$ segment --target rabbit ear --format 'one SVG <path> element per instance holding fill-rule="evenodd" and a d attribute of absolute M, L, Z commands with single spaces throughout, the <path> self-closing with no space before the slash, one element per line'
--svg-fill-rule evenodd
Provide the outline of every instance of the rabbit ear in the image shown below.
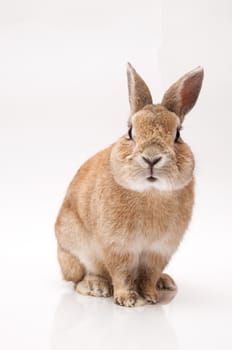
<path fill-rule="evenodd" d="M 128 89 L 129 95 L 129 101 L 131 110 L 131 114 L 132 114 L 138 111 L 148 104 L 152 104 L 152 98 L 149 89 L 144 81 L 138 74 L 135 69 L 134 69 L 130 63 L 128 63 L 127 66 Z"/>
<path fill-rule="evenodd" d="M 201 89 L 204 74 L 203 67 L 198 67 L 185 75 L 169 88 L 165 94 L 162 101 L 162 105 L 166 107 L 169 110 L 176 113 L 179 117 L 182 123 L 185 116 L 192 108 L 197 100 L 199 94 Z"/>

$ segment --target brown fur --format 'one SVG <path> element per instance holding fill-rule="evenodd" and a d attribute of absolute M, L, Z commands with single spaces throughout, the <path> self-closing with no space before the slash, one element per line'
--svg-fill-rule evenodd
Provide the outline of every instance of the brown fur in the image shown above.
<path fill-rule="evenodd" d="M 72 281 L 76 283 L 80 281 L 84 276 L 85 273 L 84 268 L 77 257 L 75 257 L 68 253 L 58 246 L 58 260 L 62 269 L 65 280 L 70 281 Z"/>
<path fill-rule="evenodd" d="M 176 285 L 169 275 L 161 274 L 179 244 L 190 221 L 194 198 L 194 182 L 193 177 L 194 161 L 191 150 L 181 139 L 174 143 L 177 128 L 179 128 L 182 120 L 176 113 L 167 109 L 166 105 L 152 105 L 144 82 L 132 67 L 128 68 L 130 102 L 132 114 L 130 120 L 134 133 L 132 141 L 125 134 L 119 141 L 89 159 L 78 171 L 69 187 L 55 225 L 56 236 L 59 244 L 58 255 L 60 265 L 65 279 L 75 282 L 79 293 L 100 296 L 111 296 L 113 290 L 115 303 L 126 306 L 142 305 L 145 301 L 153 303 L 158 302 L 158 292 L 159 288 L 175 289 Z M 182 77 L 181 86 L 177 84 L 175 93 L 165 97 L 165 101 L 170 101 L 175 96 L 176 102 L 172 100 L 172 105 L 176 104 L 179 106 L 185 103 L 181 110 L 189 110 L 197 98 L 196 88 L 191 81 L 192 93 L 187 80 L 196 75 Z M 153 185 L 148 184 L 147 178 L 149 170 L 147 163 L 143 163 L 142 155 L 151 160 L 158 155 L 165 159 L 163 165 L 155 166 L 153 170 L 158 179 Z M 188 92 L 180 90 L 188 86 Z M 136 81 L 136 85 L 131 86 L 131 81 Z"/>

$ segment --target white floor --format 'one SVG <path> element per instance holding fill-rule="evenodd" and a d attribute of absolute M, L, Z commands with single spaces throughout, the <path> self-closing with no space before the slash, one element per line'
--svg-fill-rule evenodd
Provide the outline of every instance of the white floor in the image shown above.
<path fill-rule="evenodd" d="M 232 231 L 231 227 L 232 191 L 232 140 L 231 136 L 232 64 L 231 36 L 232 30 L 232 6 L 230 1 L 171 0 L 157 1 L 149 0 L 108 2 L 104 0 L 79 2 L 75 0 L 33 2 L 12 0 L 0 4 L 0 204 L 0 350 L 38 350 L 105 349 L 171 349 L 187 350 L 196 349 L 232 349 Z M 205 66 L 205 79 L 202 92 L 196 107 L 186 119 L 182 136 L 191 146 L 196 157 L 196 203 L 191 227 L 167 270 L 177 282 L 179 289 L 175 298 L 169 304 L 127 309 L 114 305 L 111 299 L 99 299 L 77 295 L 71 284 L 62 281 L 56 257 L 56 244 L 53 227 L 66 187 L 80 164 L 91 155 L 112 142 L 125 132 L 128 110 L 125 63 L 129 59 L 149 84 L 156 100 L 160 99 L 165 89 L 181 75 L 199 65 Z"/>
<path fill-rule="evenodd" d="M 218 276 L 211 271 L 203 273 L 197 262 L 195 268 L 195 273 L 182 272 L 187 268 L 180 269 L 182 273 L 175 273 L 180 288 L 177 296 L 167 305 L 146 306 L 132 309 L 123 308 L 112 303 L 112 298 L 101 299 L 82 296 L 75 293 L 71 284 L 61 281 L 57 272 L 55 262 L 47 260 L 40 263 L 38 258 L 27 262 L 21 258 L 20 262 L 7 261 L 4 265 L 7 272 L 1 276 L 1 349 L 14 349 L 17 345 L 19 349 L 89 349 L 93 348 L 98 349 L 142 349 L 222 349 L 231 349 L 232 340 L 231 327 L 232 322 L 231 283 L 231 271 L 226 272 L 222 270 L 222 275 Z M 212 270 L 216 266 L 216 271 L 219 267 L 212 263 Z M 185 264 L 189 265 L 189 260 L 185 260 Z"/>

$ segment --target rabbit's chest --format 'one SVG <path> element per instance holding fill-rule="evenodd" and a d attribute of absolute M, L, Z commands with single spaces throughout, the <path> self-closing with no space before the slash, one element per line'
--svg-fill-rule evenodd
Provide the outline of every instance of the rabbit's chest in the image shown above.
<path fill-rule="evenodd" d="M 133 254 L 139 256 L 144 253 L 154 253 L 158 255 L 167 256 L 165 257 L 170 257 L 176 249 L 178 244 L 176 239 L 173 239 L 172 235 L 167 233 L 162 237 L 153 237 L 153 240 L 151 237 L 147 238 L 143 236 L 144 235 L 139 236 L 129 243 L 126 249 L 128 252 Z"/>
<path fill-rule="evenodd" d="M 133 223 L 128 226 L 128 244 L 127 248 L 129 252 L 139 255 L 145 252 L 153 252 L 163 256 L 170 257 L 176 249 L 183 235 L 186 228 L 184 224 L 178 219 L 182 216 L 181 210 L 173 205 L 171 209 L 169 208 L 165 210 L 162 207 L 158 210 L 151 207 L 142 214 L 137 213 L 137 216 Z"/>

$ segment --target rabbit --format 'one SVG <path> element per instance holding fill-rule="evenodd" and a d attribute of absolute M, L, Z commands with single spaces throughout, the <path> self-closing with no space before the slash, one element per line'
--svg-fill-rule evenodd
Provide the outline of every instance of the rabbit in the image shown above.
<path fill-rule="evenodd" d="M 159 290 L 177 290 L 176 283 L 171 277 L 163 272 L 179 245 L 190 222 L 194 201 L 194 159 L 192 151 L 181 136 L 181 129 L 185 115 L 193 108 L 201 89 L 204 73 L 203 68 L 198 67 L 183 76 L 167 90 L 160 104 L 153 104 L 151 93 L 145 82 L 128 62 L 127 70 L 130 112 L 127 132 L 116 142 L 98 153 L 84 163 L 77 172 L 69 186 L 55 224 L 55 229 L 58 246 L 58 259 L 64 279 L 68 281 L 73 281 L 76 291 L 84 295 L 99 297 L 113 297 L 116 304 L 128 307 L 139 306 L 148 303 L 154 304 L 159 302 Z"/>

